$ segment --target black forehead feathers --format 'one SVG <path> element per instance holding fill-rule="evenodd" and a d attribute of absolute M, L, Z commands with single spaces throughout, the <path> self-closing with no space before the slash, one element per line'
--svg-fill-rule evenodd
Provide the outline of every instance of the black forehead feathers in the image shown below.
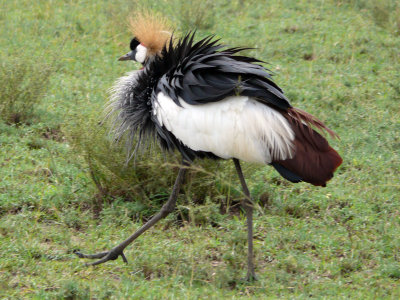
<path fill-rule="evenodd" d="M 130 48 L 131 50 L 135 50 L 136 48 L 140 43 L 135 37 L 131 40 L 130 44 Z"/>

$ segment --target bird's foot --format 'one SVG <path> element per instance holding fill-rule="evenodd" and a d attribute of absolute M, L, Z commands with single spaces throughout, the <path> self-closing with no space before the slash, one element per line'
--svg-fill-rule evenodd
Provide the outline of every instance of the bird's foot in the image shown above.
<path fill-rule="evenodd" d="M 252 271 L 248 271 L 247 275 L 245 279 L 245 281 L 249 282 L 253 282 L 258 280 L 257 276 L 255 274 L 254 270 Z"/>
<path fill-rule="evenodd" d="M 97 261 L 90 263 L 86 263 L 87 266 L 92 265 L 96 265 L 101 264 L 110 260 L 115 260 L 120 256 L 121 256 L 124 262 L 128 264 L 128 262 L 123 252 L 123 249 L 121 249 L 117 247 L 115 247 L 109 251 L 101 252 L 94 254 L 84 254 L 77 250 L 74 250 L 73 253 L 77 255 L 80 258 L 98 259 Z"/>

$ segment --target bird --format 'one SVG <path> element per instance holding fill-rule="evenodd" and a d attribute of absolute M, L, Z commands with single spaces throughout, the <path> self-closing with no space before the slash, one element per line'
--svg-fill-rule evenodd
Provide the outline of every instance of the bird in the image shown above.
<path fill-rule="evenodd" d="M 329 144 L 323 133 L 336 137 L 335 133 L 313 115 L 292 106 L 282 90 L 272 79 L 272 72 L 264 66 L 265 62 L 240 53 L 250 47 L 227 47 L 212 35 L 195 41 L 197 33 L 191 30 L 178 39 L 171 32 L 165 19 L 148 12 L 142 12 L 129 19 L 133 37 L 130 43 L 130 51 L 121 57 L 118 61 L 136 61 L 142 65 L 141 70 L 134 70 L 119 78 L 112 88 L 108 115 L 113 117 L 113 131 L 116 141 L 127 135 L 128 154 L 130 158 L 142 147 L 146 147 L 149 140 L 154 140 L 167 152 L 177 151 L 183 159 L 169 198 L 158 213 L 129 237 L 111 250 L 93 254 L 85 254 L 79 251 L 74 252 L 81 258 L 97 259 L 88 265 L 97 265 L 121 257 L 127 263 L 123 250 L 145 231 L 174 210 L 179 192 L 188 169 L 195 159 L 209 158 L 216 159 L 232 159 L 243 190 L 244 198 L 241 203 L 246 215 L 248 247 L 247 260 L 247 280 L 256 280 L 253 252 L 253 202 L 242 171 L 240 161 L 249 162 L 272 166 L 284 178 L 292 183 L 305 182 L 324 188 L 342 162 L 341 156 Z"/>

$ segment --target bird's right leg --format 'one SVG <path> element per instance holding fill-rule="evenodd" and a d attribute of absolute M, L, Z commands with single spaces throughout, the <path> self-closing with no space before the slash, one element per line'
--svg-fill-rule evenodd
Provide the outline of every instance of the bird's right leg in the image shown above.
<path fill-rule="evenodd" d="M 129 237 L 121 243 L 109 251 L 102 252 L 94 254 L 84 254 L 78 251 L 73 251 L 79 258 L 100 259 L 96 261 L 87 265 L 97 265 L 106 262 L 110 260 L 114 260 L 121 256 L 124 262 L 127 263 L 127 260 L 123 252 L 124 249 L 138 237 L 143 233 L 150 228 L 160 220 L 166 217 L 170 213 L 174 210 L 179 191 L 183 182 L 186 171 L 187 171 L 188 163 L 184 160 L 183 165 L 180 169 L 177 177 L 171 194 L 168 201 L 164 204 L 160 211 L 155 215 L 145 224 Z"/>
<path fill-rule="evenodd" d="M 242 186 L 243 191 L 245 195 L 245 199 L 242 201 L 242 205 L 246 213 L 247 228 L 248 242 L 248 269 L 246 277 L 247 281 L 253 281 L 257 279 L 254 268 L 253 247 L 253 203 L 251 199 L 250 193 L 248 188 L 238 159 L 234 158 L 233 160 Z"/>

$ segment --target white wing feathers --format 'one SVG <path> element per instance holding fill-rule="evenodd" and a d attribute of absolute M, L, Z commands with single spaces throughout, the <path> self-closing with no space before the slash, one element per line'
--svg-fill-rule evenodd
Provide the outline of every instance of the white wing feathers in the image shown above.
<path fill-rule="evenodd" d="M 287 120 L 277 111 L 270 107 L 260 103 L 250 97 L 242 96 L 232 96 L 221 101 L 199 105 L 191 105 L 182 100 L 180 101 L 181 107 L 175 104 L 171 98 L 160 92 L 157 96 L 157 100 L 153 105 L 153 113 L 157 118 L 158 122 L 162 125 L 184 144 L 193 150 L 210 152 L 224 159 L 235 158 L 250 162 L 269 163 L 273 160 L 284 160 L 292 157 L 294 152 L 293 146 L 294 134 Z"/>

